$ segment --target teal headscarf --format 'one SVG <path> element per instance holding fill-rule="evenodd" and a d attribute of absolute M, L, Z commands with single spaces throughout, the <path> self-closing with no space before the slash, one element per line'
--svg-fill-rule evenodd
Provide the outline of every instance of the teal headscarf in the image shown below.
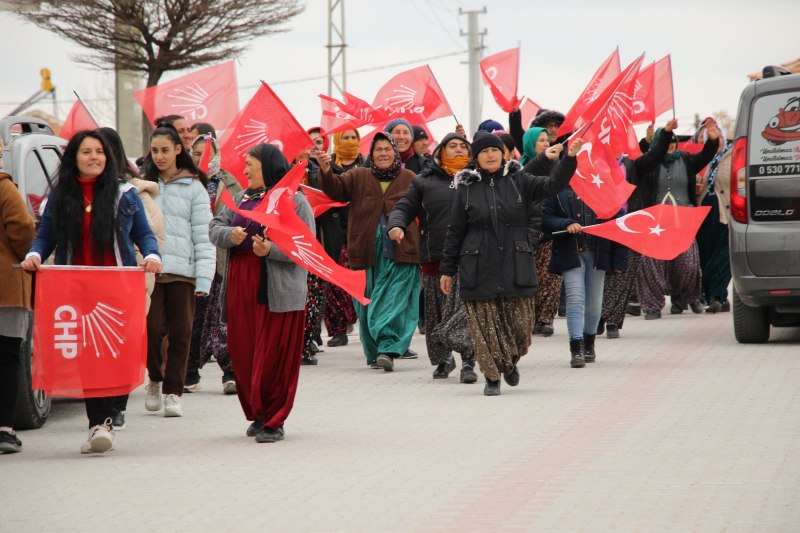
<path fill-rule="evenodd" d="M 532 127 L 526 131 L 523 137 L 523 154 L 519 161 L 523 166 L 529 161 L 536 157 L 535 146 L 542 132 L 547 132 L 546 128 L 538 127 Z"/>
<path fill-rule="evenodd" d="M 677 161 L 680 156 L 679 150 L 676 149 L 673 153 L 667 154 L 663 162 L 663 164 L 667 167 L 676 161 Z M 664 128 L 658 128 L 655 132 L 653 137 L 653 141 L 651 145 L 655 144 L 655 140 L 658 139 L 663 129 Z M 674 133 L 670 132 L 671 137 L 670 144 L 674 143 L 677 144 L 678 142 L 677 138 Z"/>

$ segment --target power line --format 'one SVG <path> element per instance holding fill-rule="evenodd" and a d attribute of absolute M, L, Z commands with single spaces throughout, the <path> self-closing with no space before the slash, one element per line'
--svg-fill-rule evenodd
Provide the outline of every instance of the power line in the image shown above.
<path fill-rule="evenodd" d="M 348 75 L 358 74 L 386 69 L 412 64 L 446 58 L 458 55 L 465 54 L 467 50 L 447 53 L 434 56 L 380 66 L 349 71 Z M 316 76 L 289 80 L 285 80 L 269 83 L 270 86 L 284 85 L 289 84 L 327 79 L 327 75 Z M 83 102 L 105 102 L 115 100 L 112 98 L 97 98 L 93 99 L 83 99 Z M 238 87 L 239 91 L 260 87 L 260 84 L 254 85 L 242 86 Z M 16 106 L 20 102 L 0 102 L 0 106 Z M 75 100 L 57 100 L 56 104 L 73 104 Z M 341 76 L 339 73 L 333 76 Z"/>

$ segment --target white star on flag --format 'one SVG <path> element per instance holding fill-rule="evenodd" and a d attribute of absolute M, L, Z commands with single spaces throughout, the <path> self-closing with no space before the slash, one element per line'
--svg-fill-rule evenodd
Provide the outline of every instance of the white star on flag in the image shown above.
<path fill-rule="evenodd" d="M 592 182 L 592 183 L 596 184 L 599 189 L 603 183 L 604 185 L 604 182 L 600 179 L 600 175 L 598 174 L 592 174 L 593 179 Z"/>
<path fill-rule="evenodd" d="M 658 224 L 653 228 L 649 228 L 650 230 L 650 234 L 655 234 L 659 236 L 660 236 L 661 232 L 665 231 L 664 229 L 660 228 L 660 225 Z"/>

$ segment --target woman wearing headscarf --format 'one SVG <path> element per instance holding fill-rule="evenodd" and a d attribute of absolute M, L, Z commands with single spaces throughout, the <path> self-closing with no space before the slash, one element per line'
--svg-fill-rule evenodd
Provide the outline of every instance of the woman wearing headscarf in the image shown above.
<path fill-rule="evenodd" d="M 210 238 L 215 245 L 227 250 L 222 292 L 223 308 L 222 320 L 227 322 L 229 349 L 235 376 L 237 393 L 246 419 L 252 422 L 245 434 L 256 437 L 256 442 L 275 442 L 284 439 L 284 423 L 292 408 L 297 388 L 305 323 L 305 307 L 307 292 L 306 271 L 296 264 L 264 236 L 264 228 L 257 223 L 238 214 L 225 207 L 209 224 Z M 235 196 L 234 201 L 240 209 L 253 210 L 263 202 L 269 192 L 289 170 L 288 163 L 278 148 L 271 144 L 259 144 L 249 150 L 246 157 L 245 175 L 248 179 L 248 188 Z M 293 198 L 296 213 L 310 229 L 314 229 L 313 212 L 304 195 L 297 192 Z"/>
<path fill-rule="evenodd" d="M 43 214 L 40 229 L 21 267 L 27 271 L 41 271 L 41 265 L 55 252 L 55 265 L 107 267 L 143 266 L 146 272 L 157 273 L 162 269 L 161 258 L 156 240 L 147 220 L 144 207 L 135 188 L 120 175 L 109 143 L 99 131 L 84 130 L 76 133 L 66 146 L 58 172 L 57 184 L 51 192 Z M 87 441 L 81 446 L 81 453 L 103 453 L 115 447 L 116 440 L 113 424 L 115 396 L 88 398 L 84 400 L 90 430 Z M 141 264 L 136 258 L 134 244 L 145 257 Z M 175 132 L 176 142 L 181 143 Z"/>
<path fill-rule="evenodd" d="M 554 318 L 558 308 L 562 284 L 562 277 L 549 272 L 548 267 L 552 253 L 552 236 L 542 230 L 540 238 L 534 248 L 534 254 L 538 284 L 538 291 L 535 302 L 536 322 L 532 333 L 550 337 L 554 332 Z M 526 172 L 535 175 L 547 175 L 563 149 L 563 145 L 557 144 L 551 147 L 548 132 L 544 127 L 533 127 L 524 132 L 522 142 L 523 152 L 520 162 Z M 532 205 L 532 212 L 541 219 L 541 200 Z"/>
<path fill-rule="evenodd" d="M 597 336 L 607 332 L 607 338 L 618 338 L 623 327 L 629 303 L 629 298 L 635 291 L 635 286 L 642 255 L 630 249 L 628 270 L 605 278 L 603 293 L 603 308 L 600 322 L 597 331 Z M 657 170 L 666 157 L 668 147 L 672 138 L 672 132 L 678 125 L 677 119 L 669 120 L 652 146 L 652 151 L 649 143 L 640 157 L 632 159 L 625 155 L 617 155 L 617 160 L 628 182 L 636 183 L 639 177 Z M 643 206 L 640 190 L 636 187 L 623 207 L 627 213 L 641 210 Z"/>
<path fill-rule="evenodd" d="M 225 263 L 226 249 L 216 248 L 216 269 L 208 296 L 197 298 L 195 310 L 187 374 L 184 383 L 184 391 L 190 393 L 200 389 L 200 371 L 211 358 L 215 358 L 223 373 L 222 380 L 224 394 L 236 394 L 235 378 L 228 349 L 227 325 L 221 320 L 222 312 L 222 304 L 221 293 Z M 207 188 L 213 216 L 218 215 L 224 207 L 220 199 L 221 190 L 225 189 L 233 197 L 243 190 L 237 179 L 227 171 L 221 168 L 221 152 L 214 135 L 210 132 L 198 136 L 193 140 L 192 157 L 198 167 L 206 149 L 210 150 L 208 168 L 209 183 Z M 201 123 L 193 126 L 192 131 L 208 130 L 207 124 Z"/>
<path fill-rule="evenodd" d="M 537 289 L 535 264 L 527 228 L 532 203 L 554 196 L 566 188 L 577 167 L 576 155 L 582 144 L 581 138 L 574 141 L 567 157 L 563 158 L 549 176 L 534 176 L 523 171 L 518 162 L 503 162 L 503 142 L 495 135 L 478 131 L 471 145 L 475 169 L 466 168 L 455 175 L 456 198 L 453 202 L 443 256 L 440 266 L 442 291 L 451 292 L 453 275 L 460 274 L 460 295 L 466 306 L 470 333 L 480 368 L 486 379 L 484 394 L 490 396 L 499 395 L 501 373 L 511 387 L 519 384 L 518 361 L 529 349 L 534 319 L 534 299 Z"/>
<path fill-rule="evenodd" d="M 699 300 L 701 293 L 701 273 L 697 243 L 693 242 L 689 249 L 672 260 L 661 260 L 648 257 L 642 257 L 637 282 L 640 303 L 646 320 L 660 319 L 666 295 L 671 295 L 671 314 L 680 314 L 689 307 L 697 314 L 702 313 L 703 308 Z M 720 132 L 712 120 L 708 119 L 706 125 L 708 135 L 703 150 L 697 154 L 679 151 L 677 137 L 670 131 L 671 139 L 665 159 L 653 173 L 635 177 L 644 208 L 663 203 L 693 208 L 696 204 L 696 174 L 712 161 L 718 150 Z M 654 136 L 659 137 L 662 133 L 659 127 Z"/>
<path fill-rule="evenodd" d="M 413 145 L 414 137 L 413 128 L 407 120 L 401 118 L 397 118 L 388 122 L 384 128 L 384 132 L 390 134 L 394 139 L 401 161 L 401 168 L 412 171 L 416 175 L 420 173 L 429 163 L 425 156 L 414 150 Z"/>
<path fill-rule="evenodd" d="M 700 188 L 700 193 L 697 200 L 700 206 L 708 206 L 712 208 L 700 227 L 696 238 L 702 274 L 702 292 L 707 303 L 706 312 L 713 313 L 730 310 L 727 289 L 731 279 L 729 247 L 729 236 L 727 222 L 727 204 L 722 204 L 721 198 L 725 198 L 729 185 L 728 176 L 719 173 L 721 160 L 730 149 L 733 143 L 726 140 L 723 130 L 717 125 L 721 139 L 719 143 L 718 151 L 706 169 Z M 699 127 L 693 138 L 694 142 L 706 142 L 708 135 L 705 123 Z"/>
<path fill-rule="evenodd" d="M 466 322 L 466 314 L 463 303 L 458 296 L 458 275 L 454 279 L 453 285 L 456 289 L 446 296 L 440 289 L 441 273 L 439 269 L 447 231 L 450 220 L 450 210 L 455 193 L 454 175 L 470 163 L 470 144 L 464 137 L 451 132 L 442 141 L 434 152 L 432 163 L 415 177 L 407 191 L 393 209 L 389 217 L 389 237 L 400 244 L 405 237 L 405 230 L 415 219 L 419 219 L 420 253 L 426 324 L 426 345 L 431 364 L 437 367 L 433 373 L 433 379 L 445 379 L 457 367 L 451 351 L 460 352 L 462 361 L 461 383 L 473 383 L 477 381 L 477 375 L 474 371 L 475 357 Z"/>
<path fill-rule="evenodd" d="M 357 321 L 357 317 L 352 298 L 340 287 L 329 283 L 326 296 L 326 304 L 324 316 L 325 327 L 330 338 L 326 344 L 330 347 L 344 346 L 348 344 L 348 332 Z M 361 166 L 365 159 L 359 152 L 361 138 L 358 130 L 349 130 L 333 134 L 333 159 L 331 166 L 334 174 L 340 174 Z M 337 209 L 342 230 L 346 236 L 348 227 L 349 205 Z M 338 264 L 344 268 L 349 269 L 349 262 L 347 252 L 347 245 L 345 241 L 338 258 Z"/>
<path fill-rule="evenodd" d="M 335 176 L 330 165 L 331 157 L 326 154 L 320 156 L 322 190 L 334 201 L 350 202 L 350 214 L 347 240 L 351 269 L 366 270 L 366 297 L 373 301 L 367 306 L 354 302 L 358 318 L 362 343 L 368 365 L 390 372 L 394 367 L 394 360 L 407 351 L 418 321 L 420 276 L 419 261 L 419 239 L 416 221 L 405 228 L 405 239 L 398 245 L 388 237 L 388 218 L 391 211 L 406 191 L 414 177 L 414 173 L 402 167 L 401 155 L 391 133 L 378 132 L 372 140 L 366 165 Z"/>

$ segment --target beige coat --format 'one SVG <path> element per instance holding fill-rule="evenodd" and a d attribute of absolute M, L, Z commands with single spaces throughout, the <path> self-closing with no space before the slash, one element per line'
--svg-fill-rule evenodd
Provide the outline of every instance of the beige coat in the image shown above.
<path fill-rule="evenodd" d="M 133 178 L 129 182 L 136 187 L 144 207 L 148 222 L 156 238 L 158 244 L 159 252 L 163 252 L 165 223 L 163 213 L 156 203 L 155 198 L 159 193 L 159 186 L 157 183 L 137 178 Z M 149 312 L 150 300 L 150 295 L 154 289 L 155 279 L 155 273 L 146 273 L 147 301 L 147 309 Z M 137 247 L 136 251 L 137 261 L 142 262 L 143 258 Z"/>
<path fill-rule="evenodd" d="M 35 226 L 33 217 L 29 214 L 25 201 L 8 174 L 0 172 L 0 307 L 20 307 L 31 308 L 31 274 L 13 266 L 21 262 L 32 245 L 35 235 Z"/>
<path fill-rule="evenodd" d="M 714 187 L 715 192 L 718 198 L 720 210 L 719 222 L 728 225 L 730 216 L 730 202 L 731 166 L 733 149 L 729 149 L 720 159 L 718 166 Z M 708 167 L 703 177 L 702 184 L 702 192 L 697 198 L 697 205 L 700 206 L 704 197 L 707 193 L 709 176 L 708 175 Z"/>

